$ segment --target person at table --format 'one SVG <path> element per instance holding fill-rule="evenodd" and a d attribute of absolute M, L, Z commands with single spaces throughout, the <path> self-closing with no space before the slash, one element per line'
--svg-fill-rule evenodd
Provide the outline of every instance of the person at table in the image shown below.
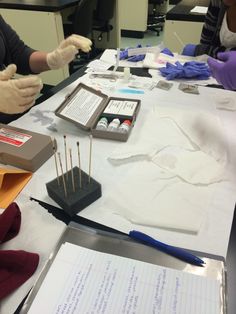
<path fill-rule="evenodd" d="M 54 51 L 50 52 L 37 51 L 29 47 L 22 41 L 18 35 L 4 19 L 0 14 L 0 99 L 0 123 L 7 123 L 12 120 L 13 114 L 17 114 L 22 113 L 29 109 L 35 103 L 35 99 L 42 87 L 42 80 L 36 75 L 42 72 L 50 70 L 58 69 L 63 67 L 72 61 L 79 50 L 86 52 L 90 51 L 92 43 L 89 39 L 75 34 L 70 36 L 61 42 L 59 46 Z M 13 79 L 15 73 L 27 75 L 19 78 Z"/>
<path fill-rule="evenodd" d="M 207 54 L 213 58 L 208 58 L 208 62 L 212 75 L 225 89 L 232 90 L 236 90 L 236 13 L 236 0 L 211 0 L 206 16 L 205 23 L 202 30 L 200 44 L 196 45 L 192 44 L 188 44 L 184 47 L 182 55 L 195 56 L 203 54 Z M 212 59 L 214 58 L 218 59 L 219 61 Z"/>
<path fill-rule="evenodd" d="M 206 54 L 215 58 L 217 57 L 218 52 L 223 52 L 232 50 L 236 50 L 236 0 L 211 0 L 208 9 L 202 31 L 201 36 L 200 43 L 196 45 L 194 44 L 187 44 L 184 48 L 182 54 L 189 56 L 196 56 Z"/>

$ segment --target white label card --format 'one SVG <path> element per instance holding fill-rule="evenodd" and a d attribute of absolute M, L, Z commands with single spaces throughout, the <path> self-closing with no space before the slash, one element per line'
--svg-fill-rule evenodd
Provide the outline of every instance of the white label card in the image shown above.
<path fill-rule="evenodd" d="M 61 115 L 79 123 L 85 126 L 90 119 L 91 118 L 103 99 L 102 97 L 92 92 L 85 89 L 80 89 L 77 94 L 73 97 L 63 109 L 60 113 Z"/>
<path fill-rule="evenodd" d="M 137 101 L 118 100 L 110 100 L 107 106 L 104 111 L 104 113 L 114 114 L 119 115 L 131 116 L 132 117 L 135 111 L 137 105 Z"/>

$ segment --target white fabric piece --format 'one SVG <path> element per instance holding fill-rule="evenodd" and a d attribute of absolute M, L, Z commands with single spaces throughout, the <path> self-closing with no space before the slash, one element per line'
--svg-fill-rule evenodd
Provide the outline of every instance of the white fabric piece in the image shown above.
<path fill-rule="evenodd" d="M 146 161 L 142 161 L 135 164 L 125 176 L 124 180 L 115 185 L 104 195 L 101 208 L 114 214 L 115 213 L 124 217 L 132 223 L 149 226 L 196 233 L 199 231 L 207 211 L 207 205 L 210 201 L 214 187 L 199 187 L 188 184 L 177 179 L 159 180 L 160 173 L 158 167 L 153 167 L 152 163 Z"/>
<path fill-rule="evenodd" d="M 179 150 L 181 149 L 171 147 L 163 150 L 155 155 L 152 159 L 153 162 L 162 168 L 169 171 L 171 174 L 176 175 L 180 178 L 187 182 L 191 184 L 209 184 L 221 181 L 224 171 L 224 167 L 210 156 L 201 151 L 195 151 Z"/>
<path fill-rule="evenodd" d="M 155 113 L 150 113 L 147 117 L 138 138 L 133 139 L 129 146 L 120 146 L 107 158 L 114 164 L 118 164 L 140 160 L 151 160 L 156 164 L 162 168 L 169 171 L 169 176 L 175 175 L 192 184 L 210 184 L 222 180 L 225 160 L 225 149 L 224 145 L 220 146 L 222 137 L 218 125 L 219 121 L 211 114 L 191 112 L 179 110 L 164 108 L 158 109 L 159 115 L 164 117 L 159 119 Z M 219 146 L 217 141 L 219 139 Z"/>
<path fill-rule="evenodd" d="M 236 100 L 234 96 L 234 98 L 229 96 L 230 97 L 222 97 L 220 96 L 215 99 L 216 104 L 216 108 L 219 109 L 231 111 L 236 111 Z"/>
<path fill-rule="evenodd" d="M 173 145 L 181 147 L 187 149 L 192 150 L 194 149 L 188 139 L 180 130 L 173 121 L 166 119 L 158 119 L 156 112 L 150 112 L 146 117 L 143 125 L 139 125 L 139 130 L 137 130 L 138 126 L 136 124 L 136 132 L 133 133 L 129 140 L 129 145 L 118 146 L 107 159 L 113 163 L 121 163 L 129 161 L 129 162 L 142 159 L 150 160 L 154 154 L 155 154 L 164 147 Z"/>
<path fill-rule="evenodd" d="M 196 150 L 200 150 L 213 157 L 217 161 L 225 164 L 227 160 L 226 140 L 224 137 L 222 126 L 218 117 L 212 114 L 198 110 L 184 111 L 179 109 L 173 108 L 159 108 L 157 109 L 159 117 L 168 118 L 173 120 L 180 127 L 183 132 L 189 139 Z"/>
<path fill-rule="evenodd" d="M 1 245 L 1 250 L 23 250 L 36 253 L 40 256 L 39 264 L 34 274 L 26 282 L 7 297 L 2 300 L 0 304 L 0 314 L 6 314 L 13 313 L 35 283 L 43 268 L 48 260 L 51 253 L 55 247 L 59 239 L 66 227 L 64 223 L 56 219 L 36 202 L 30 201 L 21 194 L 16 200 L 16 202 L 20 209 L 22 218 L 20 230 L 19 234 L 14 238 L 7 242 Z"/>

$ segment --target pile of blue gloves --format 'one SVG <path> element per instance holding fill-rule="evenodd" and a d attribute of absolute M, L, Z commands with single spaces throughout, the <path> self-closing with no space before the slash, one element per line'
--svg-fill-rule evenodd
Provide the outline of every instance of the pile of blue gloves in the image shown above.
<path fill-rule="evenodd" d="M 118 59 L 122 60 L 126 60 L 132 62 L 134 62 L 143 61 L 145 57 L 145 54 L 140 55 L 128 56 L 128 50 L 133 48 L 126 48 L 126 49 L 120 52 L 120 58 Z M 135 47 L 137 48 L 142 48 L 142 45 L 140 44 Z"/>
<path fill-rule="evenodd" d="M 186 62 L 182 65 L 178 60 L 175 64 L 167 63 L 165 67 L 159 69 L 162 75 L 162 76 L 166 77 L 167 80 L 172 80 L 176 78 L 195 78 L 201 80 L 208 79 L 210 76 L 210 71 L 208 65 L 204 63 L 195 61 Z"/>
<path fill-rule="evenodd" d="M 210 75 L 210 71 L 208 65 L 202 62 L 192 61 L 186 62 L 182 65 L 178 60 L 175 64 L 172 64 L 167 62 L 166 67 L 164 67 L 159 69 L 162 75 L 162 76 L 166 77 L 167 80 L 172 80 L 176 78 L 193 78 L 201 80 L 208 79 Z M 194 56 L 194 52 L 196 47 L 196 45 L 195 45 L 190 44 L 186 45 L 182 53 L 182 55 Z M 173 54 L 168 48 L 164 48 L 161 52 L 168 55 L 173 56 Z"/>

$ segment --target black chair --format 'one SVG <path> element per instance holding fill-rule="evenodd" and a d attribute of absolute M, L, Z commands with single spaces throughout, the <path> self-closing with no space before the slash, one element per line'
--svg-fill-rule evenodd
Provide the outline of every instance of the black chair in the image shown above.
<path fill-rule="evenodd" d="M 104 33 L 107 33 L 107 39 L 109 42 L 110 36 L 110 32 L 113 28 L 114 27 L 110 24 L 110 20 L 113 18 L 114 14 L 115 4 L 115 0 L 97 0 L 97 3 L 96 8 L 94 12 L 93 19 L 93 31 L 95 31 L 99 32 L 98 39 L 98 41 L 101 41 Z"/>
<path fill-rule="evenodd" d="M 149 0 L 149 6 L 151 9 L 149 15 L 148 13 L 147 30 L 148 30 L 156 32 L 158 37 L 160 35 L 160 31 L 164 31 L 163 30 L 165 19 L 165 14 L 161 14 L 159 10 L 160 6 L 167 0 Z"/>
<path fill-rule="evenodd" d="M 63 22 L 64 34 L 66 38 L 72 34 L 76 34 L 92 39 L 93 16 L 96 5 L 96 0 L 80 0 L 73 13 L 67 17 L 67 20 Z M 84 53 L 80 51 L 75 60 L 72 61 L 69 66 L 69 71 L 71 75 L 73 73 L 90 61 L 94 57 L 92 52 L 88 53 Z"/>
<path fill-rule="evenodd" d="M 93 14 L 95 7 L 96 1 L 94 0 L 80 0 L 77 5 L 74 12 L 70 15 L 68 16 L 67 21 L 63 22 L 64 33 L 66 37 L 74 33 L 74 34 L 78 34 L 85 37 L 91 38 L 92 36 Z"/>

